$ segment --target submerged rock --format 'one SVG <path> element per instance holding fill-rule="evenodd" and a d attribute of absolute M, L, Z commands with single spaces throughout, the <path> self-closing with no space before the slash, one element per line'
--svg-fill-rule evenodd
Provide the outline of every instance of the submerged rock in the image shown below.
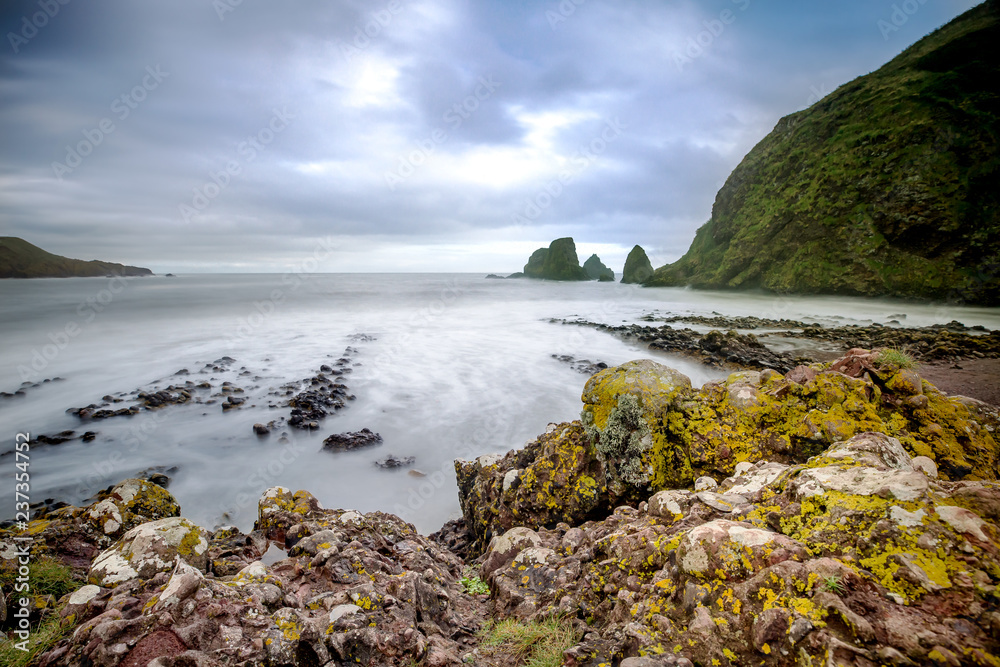
<path fill-rule="evenodd" d="M 415 462 L 415 457 L 411 456 L 405 457 L 399 457 L 391 454 L 374 462 L 375 466 L 385 469 L 391 469 L 409 466 Z"/>

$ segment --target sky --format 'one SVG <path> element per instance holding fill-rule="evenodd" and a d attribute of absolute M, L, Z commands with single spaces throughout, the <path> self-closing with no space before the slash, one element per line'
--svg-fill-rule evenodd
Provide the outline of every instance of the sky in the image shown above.
<path fill-rule="evenodd" d="M 697 228 L 709 220 L 715 194 L 748 151 L 784 116 L 807 107 L 839 86 L 879 67 L 915 41 L 978 3 L 961 0 L 845 0 L 839 2 L 738 0 L 560 0 L 325 0 L 178 0 L 164 1 L 4 0 L 0 19 L 0 236 L 19 236 L 55 254 L 145 266 L 156 272 L 284 272 L 318 257 L 320 272 L 509 272 L 521 269 L 531 252 L 558 237 L 574 236 L 581 262 L 594 252 L 619 273 L 633 244 L 642 244 L 656 267 L 684 254 Z"/>

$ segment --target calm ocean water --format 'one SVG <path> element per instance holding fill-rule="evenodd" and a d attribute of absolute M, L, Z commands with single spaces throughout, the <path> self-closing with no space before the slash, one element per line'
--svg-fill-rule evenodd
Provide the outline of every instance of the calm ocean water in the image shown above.
<path fill-rule="evenodd" d="M 0 453 L 12 451 L 17 432 L 52 435 L 67 429 L 98 432 L 95 439 L 33 448 L 30 465 L 32 501 L 50 497 L 78 504 L 102 488 L 153 466 L 176 467 L 170 487 L 185 516 L 209 528 L 226 523 L 251 528 L 260 492 L 275 484 L 312 491 L 326 507 L 395 512 L 428 533 L 459 512 L 452 460 L 518 448 L 552 423 L 577 418 L 585 376 L 552 354 L 613 364 L 651 356 L 688 374 L 695 384 L 724 375 L 681 358 L 660 356 L 592 329 L 549 323 L 549 318 L 577 318 L 610 323 L 636 322 L 645 313 L 752 315 L 836 323 L 886 322 L 905 313 L 908 326 L 958 321 L 1000 329 L 998 309 L 943 307 L 864 299 L 770 296 L 639 288 L 617 284 L 490 280 L 473 274 L 269 275 L 199 275 L 128 279 L 0 280 L 0 391 L 14 392 L 25 381 L 64 378 L 27 388 L 23 396 L 0 400 Z M 356 398 L 313 433 L 285 427 L 288 442 L 281 442 L 281 431 L 258 439 L 251 426 L 289 415 L 268 392 L 313 376 L 322 364 L 333 364 L 350 345 L 353 368 L 343 379 Z M 104 395 L 181 383 L 211 381 L 214 393 L 224 380 L 243 388 L 248 401 L 241 409 L 224 412 L 219 405 L 176 405 L 138 415 L 83 423 L 66 409 L 100 402 Z M 367 427 L 382 434 L 385 443 L 375 449 L 336 454 L 320 451 L 325 436 Z M 372 461 L 388 454 L 415 457 L 419 478 L 404 469 L 381 470 Z M 198 373 L 206 364 L 226 355 L 236 360 L 227 371 Z M 14 476 L 14 456 L 0 456 L 0 476 Z M 13 516 L 13 501 L 0 508 L 0 517 Z M 171 377 L 184 367 L 191 375 Z"/>

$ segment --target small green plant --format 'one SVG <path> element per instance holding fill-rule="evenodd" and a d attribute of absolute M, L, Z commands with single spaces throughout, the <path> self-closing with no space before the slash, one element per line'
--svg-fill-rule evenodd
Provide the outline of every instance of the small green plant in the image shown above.
<path fill-rule="evenodd" d="M 831 592 L 837 595 L 843 595 L 846 590 L 840 577 L 835 575 L 824 577 L 823 582 L 821 587 L 823 591 Z"/>
<path fill-rule="evenodd" d="M 489 586 L 477 575 L 472 567 L 466 567 L 463 572 L 463 576 L 459 581 L 465 592 L 474 595 L 482 595 L 490 593 Z"/>
<path fill-rule="evenodd" d="M 523 665 L 527 667 L 558 667 L 562 664 L 564 651 L 572 647 L 578 640 L 577 633 L 569 623 L 561 618 L 550 618 L 543 621 L 527 622 L 511 619 L 488 623 L 479 633 L 482 640 L 481 648 L 486 654 L 505 655 L 513 657 L 516 665 Z"/>
<path fill-rule="evenodd" d="M 878 352 L 875 361 L 876 365 L 881 367 L 893 365 L 901 369 L 911 369 L 916 367 L 917 363 L 909 354 L 902 350 L 895 348 L 884 348 Z"/>

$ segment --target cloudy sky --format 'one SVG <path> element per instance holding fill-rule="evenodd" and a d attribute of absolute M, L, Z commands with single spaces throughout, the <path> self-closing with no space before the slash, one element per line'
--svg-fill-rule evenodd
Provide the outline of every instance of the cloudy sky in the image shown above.
<path fill-rule="evenodd" d="M 739 0 L 552 0 L 292 0 L 179 0 L 163 1 L 5 0 L 0 13 L 4 38 L 0 51 L 0 235 L 20 236 L 54 253 L 148 266 L 155 271 L 285 271 L 325 244 L 325 271 L 514 271 L 532 250 L 559 236 L 574 236 L 582 260 L 595 251 L 618 272 L 631 245 L 641 243 L 658 266 L 682 255 L 728 174 L 783 115 L 805 108 L 843 83 L 877 68 L 911 43 L 977 3 L 960 0 L 845 0 L 834 2 Z"/>

